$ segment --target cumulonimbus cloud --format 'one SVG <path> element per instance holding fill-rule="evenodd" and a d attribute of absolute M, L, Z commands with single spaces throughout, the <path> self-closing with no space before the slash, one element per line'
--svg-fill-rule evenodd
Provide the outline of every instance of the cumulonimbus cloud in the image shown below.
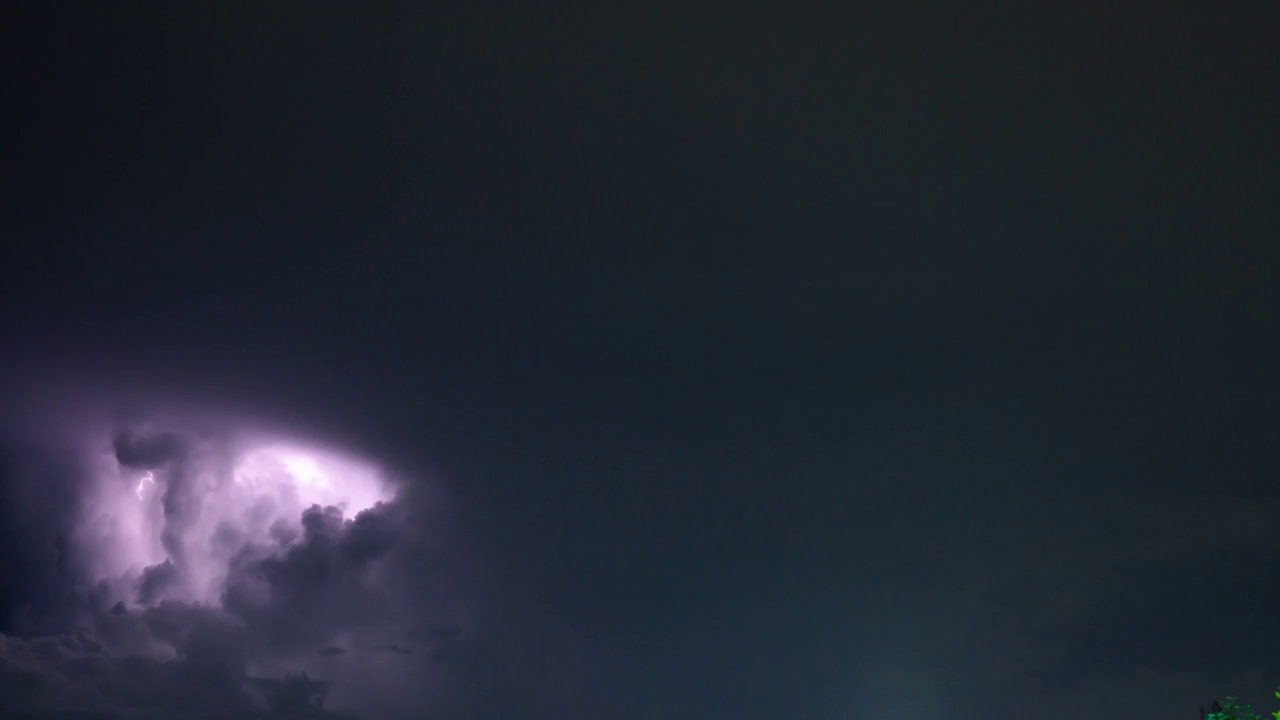
<path fill-rule="evenodd" d="M 8 464 L 8 514 L 27 535 L 23 542 L 57 551 L 32 555 L 28 565 L 43 567 L 47 582 L 30 586 L 23 614 L 0 639 L 0 711 L 108 717 L 346 717 L 329 698 L 349 709 L 361 704 L 348 686 L 358 686 L 359 663 L 413 662 L 418 673 L 459 638 L 459 620 L 446 610 L 459 604 L 441 599 L 457 590 L 442 574 L 431 572 L 431 558 L 441 555 L 440 517 L 420 482 L 406 482 L 351 449 L 225 409 L 123 414 L 104 411 L 104 400 L 64 393 L 53 397 L 27 425 L 8 417 L 7 454 L 23 461 Z"/>

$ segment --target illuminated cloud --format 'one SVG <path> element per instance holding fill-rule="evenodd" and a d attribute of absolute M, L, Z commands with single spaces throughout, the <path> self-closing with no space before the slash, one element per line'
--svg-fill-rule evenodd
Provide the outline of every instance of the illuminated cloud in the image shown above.
<path fill-rule="evenodd" d="M 239 436 L 234 442 L 171 430 L 148 432 L 133 429 L 117 433 L 108 452 L 89 459 L 89 483 L 72 540 L 76 555 L 89 564 L 89 582 L 135 579 L 140 585 L 136 597 L 115 599 L 149 606 L 164 598 L 216 605 L 222 599 L 229 566 L 248 545 L 282 551 L 303 534 L 308 509 L 325 508 L 340 523 L 395 497 L 395 488 L 375 467 L 318 446 L 288 442 L 273 436 Z"/>
<path fill-rule="evenodd" d="M 41 398 L 4 434 L 9 456 L 23 459 L 9 467 L 13 527 L 25 538 L 23 563 L 41 571 L 22 616 L 8 626 L 21 636 L 0 635 L 0 712 L 96 713 L 99 717 L 278 717 L 339 718 L 355 708 L 381 707 L 363 718 L 395 716 L 404 707 L 440 706 L 450 683 L 436 659 L 459 642 L 458 583 L 431 566 L 442 555 L 441 514 L 424 479 L 408 483 L 380 464 L 330 440 L 226 406 L 175 405 L 148 398 L 147 412 L 115 413 L 118 398 L 60 391 Z"/>

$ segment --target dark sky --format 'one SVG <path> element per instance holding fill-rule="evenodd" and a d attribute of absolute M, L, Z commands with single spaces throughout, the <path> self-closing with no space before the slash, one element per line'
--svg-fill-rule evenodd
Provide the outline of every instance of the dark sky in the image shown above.
<path fill-rule="evenodd" d="M 0 260 L 0 357 L 12 376 L 37 377 L 52 364 L 259 401 L 308 418 L 373 453 L 436 475 L 454 497 L 469 557 L 489 580 L 492 636 L 473 656 L 466 717 L 978 718 L 1016 706 L 1045 719 L 1104 712 L 1193 719 L 1197 706 L 1232 692 L 1261 702 L 1280 681 L 1280 478 L 1275 306 L 1280 275 L 1280 17 L 1265 3 L 990 3 L 982 11 L 938 3 L 643 4 L 633 9 L 518 3 L 146 3 L 6 8 L 4 184 Z M 17 608 L 31 560 L 13 561 L 4 610 Z"/>

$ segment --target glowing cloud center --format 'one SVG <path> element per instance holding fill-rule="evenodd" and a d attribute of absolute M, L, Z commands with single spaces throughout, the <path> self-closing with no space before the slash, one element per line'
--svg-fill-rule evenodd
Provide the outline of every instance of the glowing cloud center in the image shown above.
<path fill-rule="evenodd" d="M 301 536 L 303 513 L 312 506 L 339 508 L 347 519 L 394 497 L 394 488 L 376 469 L 340 453 L 318 447 L 275 441 L 252 442 L 237 452 L 193 440 L 188 449 L 147 469 L 126 466 L 111 456 L 96 464 L 98 480 L 80 529 L 79 544 L 90 561 L 95 579 L 122 582 L 122 599 L 147 605 L 170 599 L 218 604 L 229 568 L 236 556 L 250 546 L 281 552 Z"/>
<path fill-rule="evenodd" d="M 286 502 L 296 497 L 300 512 L 311 505 L 338 506 L 349 517 L 390 498 L 384 483 L 375 472 L 339 457 L 283 445 L 271 445 L 248 452 L 240 458 L 232 473 L 237 492 L 274 497 Z"/>

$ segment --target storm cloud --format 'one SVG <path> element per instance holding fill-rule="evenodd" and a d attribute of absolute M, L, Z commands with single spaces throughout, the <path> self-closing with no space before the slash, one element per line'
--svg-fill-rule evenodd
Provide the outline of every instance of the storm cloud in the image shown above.
<path fill-rule="evenodd" d="M 0 709 L 10 714 L 115 718 L 346 718 L 375 691 L 383 708 L 396 704 L 433 705 L 414 684 L 387 689 L 361 674 L 370 663 L 405 663 L 420 653 L 444 697 L 450 670 L 438 661 L 459 644 L 466 618 L 449 610 L 458 606 L 459 581 L 444 571 L 446 517 L 425 481 L 390 476 L 382 466 L 295 434 L 236 426 L 233 415 L 178 413 L 161 420 L 100 422 L 112 413 L 66 411 L 66 396 L 58 413 L 68 421 L 55 433 L 35 422 L 36 431 L 7 438 L 6 511 L 24 534 L 22 547 L 50 549 L 18 557 L 45 579 L 19 589 L 23 605 L 0 637 Z M 23 490 L 50 478 L 59 480 L 53 498 Z M 20 522 L 42 516 L 39 526 Z"/>
<path fill-rule="evenodd" d="M 275 678 L 250 676 L 248 669 L 247 629 L 239 620 L 212 608 L 165 602 L 133 616 L 119 617 L 104 627 L 111 639 L 103 639 L 87 626 L 66 635 L 23 638 L 0 636 L 0 685 L 5 711 L 11 716 L 129 718 L 305 718 L 336 720 L 352 716 L 322 708 L 330 685 L 301 673 Z"/>

